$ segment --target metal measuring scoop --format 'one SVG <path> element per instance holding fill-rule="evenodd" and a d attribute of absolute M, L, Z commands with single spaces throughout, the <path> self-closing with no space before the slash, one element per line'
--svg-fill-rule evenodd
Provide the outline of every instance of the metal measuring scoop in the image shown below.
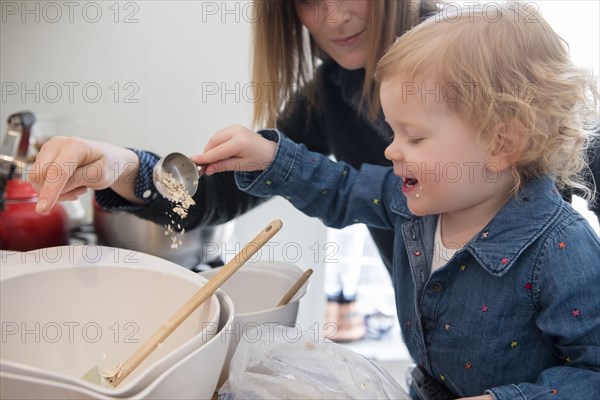
<path fill-rule="evenodd" d="M 167 178 L 172 178 L 177 186 L 181 185 L 187 195 L 192 196 L 196 193 L 200 176 L 204 175 L 206 165 L 197 165 L 189 158 L 183 154 L 175 152 L 162 157 L 155 166 L 153 170 L 153 181 L 156 188 L 159 193 L 166 198 L 172 201 L 181 201 L 183 193 L 179 193 L 173 190 L 172 185 L 164 185 L 170 180 Z"/>

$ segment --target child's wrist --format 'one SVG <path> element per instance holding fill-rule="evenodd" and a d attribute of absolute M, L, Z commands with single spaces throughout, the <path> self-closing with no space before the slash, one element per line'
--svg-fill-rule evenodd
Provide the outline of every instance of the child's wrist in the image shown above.
<path fill-rule="evenodd" d="M 266 139 L 275 143 L 279 143 L 279 133 L 277 130 L 273 129 L 263 129 L 258 131 L 257 132 L 257 133 Z"/>
<path fill-rule="evenodd" d="M 266 162 L 265 169 L 272 163 L 276 156 L 279 142 L 279 136 L 280 136 L 279 132 L 273 129 L 264 129 L 256 132 L 268 141 L 265 145 L 265 158 Z"/>

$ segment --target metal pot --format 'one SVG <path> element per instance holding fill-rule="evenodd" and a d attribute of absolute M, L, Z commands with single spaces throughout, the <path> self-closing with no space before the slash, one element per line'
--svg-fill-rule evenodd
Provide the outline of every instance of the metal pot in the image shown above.
<path fill-rule="evenodd" d="M 98 240 L 98 244 L 141 252 L 154 255 L 191 269 L 201 264 L 217 262 L 221 260 L 221 248 L 233 235 L 234 222 L 208 227 L 199 227 L 186 232 L 182 235 L 177 234 L 177 238 L 181 238 L 181 244 L 176 248 L 171 248 L 171 234 L 165 235 L 166 227 L 141 218 L 126 212 L 115 212 L 102 209 L 94 202 L 94 207 L 93 223 Z"/>

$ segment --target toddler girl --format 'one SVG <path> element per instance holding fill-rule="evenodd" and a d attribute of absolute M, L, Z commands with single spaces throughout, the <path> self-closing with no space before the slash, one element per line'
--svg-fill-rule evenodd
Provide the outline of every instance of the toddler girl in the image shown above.
<path fill-rule="evenodd" d="M 473 396 L 490 399 L 600 398 L 600 240 L 585 220 L 560 197 L 556 187 L 569 186 L 586 191 L 577 175 L 585 164 L 583 153 L 592 131 L 586 129 L 592 80 L 571 63 L 566 46 L 540 15 L 518 2 L 466 9 L 433 17 L 402 36 L 379 62 L 376 75 L 381 82 L 380 98 L 385 116 L 393 132 L 393 141 L 384 152 L 394 168 L 365 165 L 359 171 L 306 150 L 275 131 L 262 131 L 260 136 L 240 127 L 229 127 L 216 134 L 195 162 L 209 164 L 208 173 L 235 169 L 239 188 L 257 196 L 283 195 L 299 209 L 335 228 L 357 223 L 395 231 L 393 282 L 403 338 L 416 363 L 458 397 Z"/>

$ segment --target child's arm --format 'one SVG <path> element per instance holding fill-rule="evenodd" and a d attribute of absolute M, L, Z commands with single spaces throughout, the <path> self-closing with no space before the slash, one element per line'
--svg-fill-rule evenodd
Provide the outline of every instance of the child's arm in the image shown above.
<path fill-rule="evenodd" d="M 541 250 L 531 277 L 531 287 L 528 291 L 533 305 L 538 312 L 534 322 L 540 332 L 540 338 L 553 348 L 557 358 L 561 360 L 557 365 L 542 371 L 536 382 L 523 382 L 490 389 L 496 399 L 532 398 L 600 399 L 600 238 L 578 214 L 574 213 L 557 231 L 549 236 Z"/>
<path fill-rule="evenodd" d="M 241 190 L 253 195 L 263 197 L 277 195 L 285 197 L 297 208 L 308 215 L 318 217 L 328 226 L 341 227 L 356 223 L 364 223 L 370 226 L 389 229 L 393 228 L 389 211 L 392 205 L 398 213 L 409 217 L 404 197 L 397 189 L 401 182 L 393 173 L 391 168 L 368 165 L 364 165 L 360 172 L 343 162 L 337 163 L 318 153 L 309 152 L 305 146 L 296 144 L 275 131 L 262 131 L 260 135 L 241 127 L 230 127 L 219 132 L 208 143 L 205 153 L 192 158 L 196 163 L 208 164 L 207 173 L 226 170 L 236 170 L 236 181 Z"/>

